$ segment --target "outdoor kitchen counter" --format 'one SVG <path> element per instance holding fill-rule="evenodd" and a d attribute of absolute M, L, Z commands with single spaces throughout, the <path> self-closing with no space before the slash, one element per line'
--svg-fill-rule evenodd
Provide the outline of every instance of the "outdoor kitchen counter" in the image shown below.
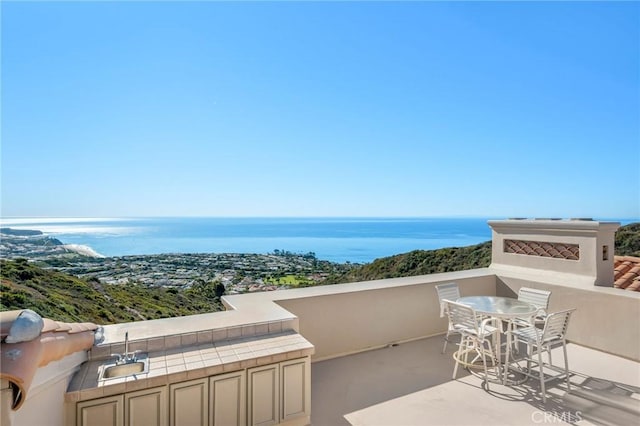
<path fill-rule="evenodd" d="M 271 364 L 312 355 L 315 347 L 298 333 L 292 330 L 287 330 L 279 333 L 251 336 L 171 348 L 147 352 L 149 363 L 148 372 L 104 380 L 99 380 L 100 367 L 109 364 L 113 364 L 115 357 L 105 357 L 85 362 L 74 376 L 65 395 L 65 402 L 76 402 L 151 388 L 179 382 L 213 376 L 223 373 Z"/>

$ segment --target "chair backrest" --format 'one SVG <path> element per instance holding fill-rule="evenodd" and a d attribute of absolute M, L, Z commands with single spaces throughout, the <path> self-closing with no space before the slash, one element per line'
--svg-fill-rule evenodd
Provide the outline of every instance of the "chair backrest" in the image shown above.
<path fill-rule="evenodd" d="M 440 284 L 435 286 L 438 296 L 441 308 L 440 317 L 443 317 L 445 313 L 443 301 L 447 300 L 455 302 L 460 296 L 459 288 L 456 282 L 450 282 L 452 283 Z"/>
<path fill-rule="evenodd" d="M 540 308 L 547 309 L 549 304 L 549 301 L 551 293 L 550 291 L 536 289 L 525 287 L 521 287 L 518 293 L 518 300 L 530 303 Z"/>
<path fill-rule="evenodd" d="M 546 317 L 542 334 L 542 341 L 546 341 L 554 339 L 564 339 L 567 331 L 570 317 L 575 309 L 566 310 L 552 313 Z"/>
<path fill-rule="evenodd" d="M 456 329 L 460 331 L 469 330 L 478 332 L 478 316 L 473 308 L 463 304 L 458 303 L 448 300 L 444 300 L 443 303 L 445 306 L 445 311 L 448 317 L 450 324 Z"/>

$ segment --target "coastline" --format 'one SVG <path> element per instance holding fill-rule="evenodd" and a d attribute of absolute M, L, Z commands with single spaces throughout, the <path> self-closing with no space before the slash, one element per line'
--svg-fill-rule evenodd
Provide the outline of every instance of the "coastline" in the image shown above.
<path fill-rule="evenodd" d="M 73 219 L 31 218 L 27 226 L 24 219 L 17 218 L 10 220 L 2 219 L 4 229 L 13 229 L 10 239 L 37 232 L 42 237 L 51 238 L 63 250 L 94 258 L 175 254 L 219 254 L 228 253 L 269 254 L 283 251 L 294 254 L 314 254 L 317 259 L 338 263 L 370 263 L 377 259 L 418 250 L 432 250 L 451 247 L 464 247 L 482 243 L 491 239 L 490 229 L 485 218 L 165 218 Z M 617 219 L 623 226 L 631 220 Z"/>
<path fill-rule="evenodd" d="M 51 218 L 31 219 L 27 225 L 23 219 L 4 220 L 4 225 L 22 229 L 38 229 L 45 235 L 56 238 L 64 244 L 75 244 L 89 247 L 97 253 L 108 257 L 150 255 L 173 253 L 227 253 L 270 254 L 276 250 L 299 254 L 314 253 L 318 259 L 339 263 L 368 263 L 380 258 L 416 250 L 428 250 L 446 247 L 462 247 L 490 240 L 491 234 L 485 218 L 395 218 L 391 217 L 373 218 L 297 218 L 131 218 L 83 220 Z"/>
<path fill-rule="evenodd" d="M 63 244 L 61 247 L 79 254 L 85 256 L 95 258 L 104 258 L 108 257 L 99 253 L 90 247 L 85 245 L 75 244 Z"/>

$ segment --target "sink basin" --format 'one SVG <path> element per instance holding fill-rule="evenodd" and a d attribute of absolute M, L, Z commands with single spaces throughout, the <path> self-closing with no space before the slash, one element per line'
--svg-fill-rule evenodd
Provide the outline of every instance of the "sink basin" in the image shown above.
<path fill-rule="evenodd" d="M 112 379 L 139 374 L 144 374 L 148 372 L 148 360 L 146 357 L 134 362 L 119 364 L 107 364 L 100 368 L 99 380 L 103 380 Z"/>
<path fill-rule="evenodd" d="M 109 366 L 104 369 L 103 376 L 104 379 L 120 377 L 139 373 L 143 372 L 145 368 L 145 364 L 142 362 L 135 362 L 135 363 L 116 365 Z"/>

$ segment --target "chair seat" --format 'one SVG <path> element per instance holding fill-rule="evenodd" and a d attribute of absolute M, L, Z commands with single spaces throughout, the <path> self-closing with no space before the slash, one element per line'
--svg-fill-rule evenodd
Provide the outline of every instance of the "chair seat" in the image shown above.
<path fill-rule="evenodd" d="M 547 315 L 543 315 L 539 314 L 534 317 L 530 319 L 524 318 L 515 318 L 511 321 L 515 326 L 522 327 L 526 327 L 532 325 L 532 322 L 537 325 L 545 324 L 544 323 Z"/>
<path fill-rule="evenodd" d="M 493 326 L 489 325 L 485 325 L 476 330 L 477 329 L 471 329 L 461 325 L 453 325 L 455 331 L 465 334 L 468 334 L 483 338 L 486 338 L 496 333 L 499 329 Z"/>

